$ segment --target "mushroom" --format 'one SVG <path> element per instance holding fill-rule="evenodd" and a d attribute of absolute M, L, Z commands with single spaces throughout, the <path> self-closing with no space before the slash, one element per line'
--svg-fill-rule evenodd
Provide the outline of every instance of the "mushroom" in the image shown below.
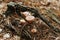
<path fill-rule="evenodd" d="M 31 16 L 31 13 L 27 11 L 26 12 L 22 12 L 22 14 L 24 17 L 29 16 Z"/>
<path fill-rule="evenodd" d="M 35 28 L 31 29 L 32 34 L 33 33 L 36 33 L 38 31 L 36 30 L 38 29 Z"/>
<path fill-rule="evenodd" d="M 25 24 L 27 22 L 23 19 L 21 19 L 20 22 L 21 24 Z"/>
<path fill-rule="evenodd" d="M 27 16 L 26 19 L 29 23 L 33 22 L 35 19 L 35 17 L 33 16 Z"/>

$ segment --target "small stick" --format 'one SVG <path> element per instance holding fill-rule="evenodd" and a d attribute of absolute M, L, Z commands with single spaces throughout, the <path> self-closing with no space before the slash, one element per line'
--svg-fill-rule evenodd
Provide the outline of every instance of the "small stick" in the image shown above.
<path fill-rule="evenodd" d="M 48 10 L 47 9 L 47 13 L 50 13 L 48 14 L 52 20 L 59 24 L 60 24 L 60 22 L 54 14 L 50 12 L 52 11 Z"/>

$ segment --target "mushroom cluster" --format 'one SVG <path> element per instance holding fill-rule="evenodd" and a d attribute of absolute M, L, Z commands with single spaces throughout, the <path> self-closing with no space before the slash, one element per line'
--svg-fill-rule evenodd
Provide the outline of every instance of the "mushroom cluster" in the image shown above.
<path fill-rule="evenodd" d="M 33 22 L 35 19 L 36 18 L 32 15 L 31 14 L 30 12 L 26 11 L 21 13 L 29 23 Z"/>

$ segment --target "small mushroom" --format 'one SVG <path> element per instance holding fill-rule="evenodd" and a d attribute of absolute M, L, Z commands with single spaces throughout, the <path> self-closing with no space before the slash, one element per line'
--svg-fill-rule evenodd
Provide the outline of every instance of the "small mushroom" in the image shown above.
<path fill-rule="evenodd" d="M 36 19 L 35 18 L 34 16 L 28 16 L 27 15 L 26 20 L 31 23 L 32 22 Z"/>
<path fill-rule="evenodd" d="M 31 13 L 27 11 L 26 12 L 22 12 L 22 14 L 24 17 L 29 16 L 31 16 Z"/>
<path fill-rule="evenodd" d="M 32 33 L 36 33 L 37 31 L 38 30 L 34 28 L 32 29 L 31 30 Z"/>
<path fill-rule="evenodd" d="M 21 24 L 25 24 L 27 22 L 23 19 L 20 20 Z"/>

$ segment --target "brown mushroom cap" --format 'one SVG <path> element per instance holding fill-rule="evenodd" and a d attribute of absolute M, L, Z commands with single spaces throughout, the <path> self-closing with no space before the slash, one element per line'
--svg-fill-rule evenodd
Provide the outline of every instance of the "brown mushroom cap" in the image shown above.
<path fill-rule="evenodd" d="M 33 33 L 36 33 L 37 31 L 38 30 L 34 28 L 30 31 Z"/>
<path fill-rule="evenodd" d="M 26 19 L 27 21 L 31 22 L 35 20 L 35 17 L 33 16 L 27 16 Z"/>
<path fill-rule="evenodd" d="M 20 20 L 21 24 L 25 24 L 27 22 L 23 19 Z"/>
<path fill-rule="evenodd" d="M 27 16 L 31 16 L 31 13 L 27 11 L 26 12 L 22 12 L 22 15 L 26 17 Z"/>

